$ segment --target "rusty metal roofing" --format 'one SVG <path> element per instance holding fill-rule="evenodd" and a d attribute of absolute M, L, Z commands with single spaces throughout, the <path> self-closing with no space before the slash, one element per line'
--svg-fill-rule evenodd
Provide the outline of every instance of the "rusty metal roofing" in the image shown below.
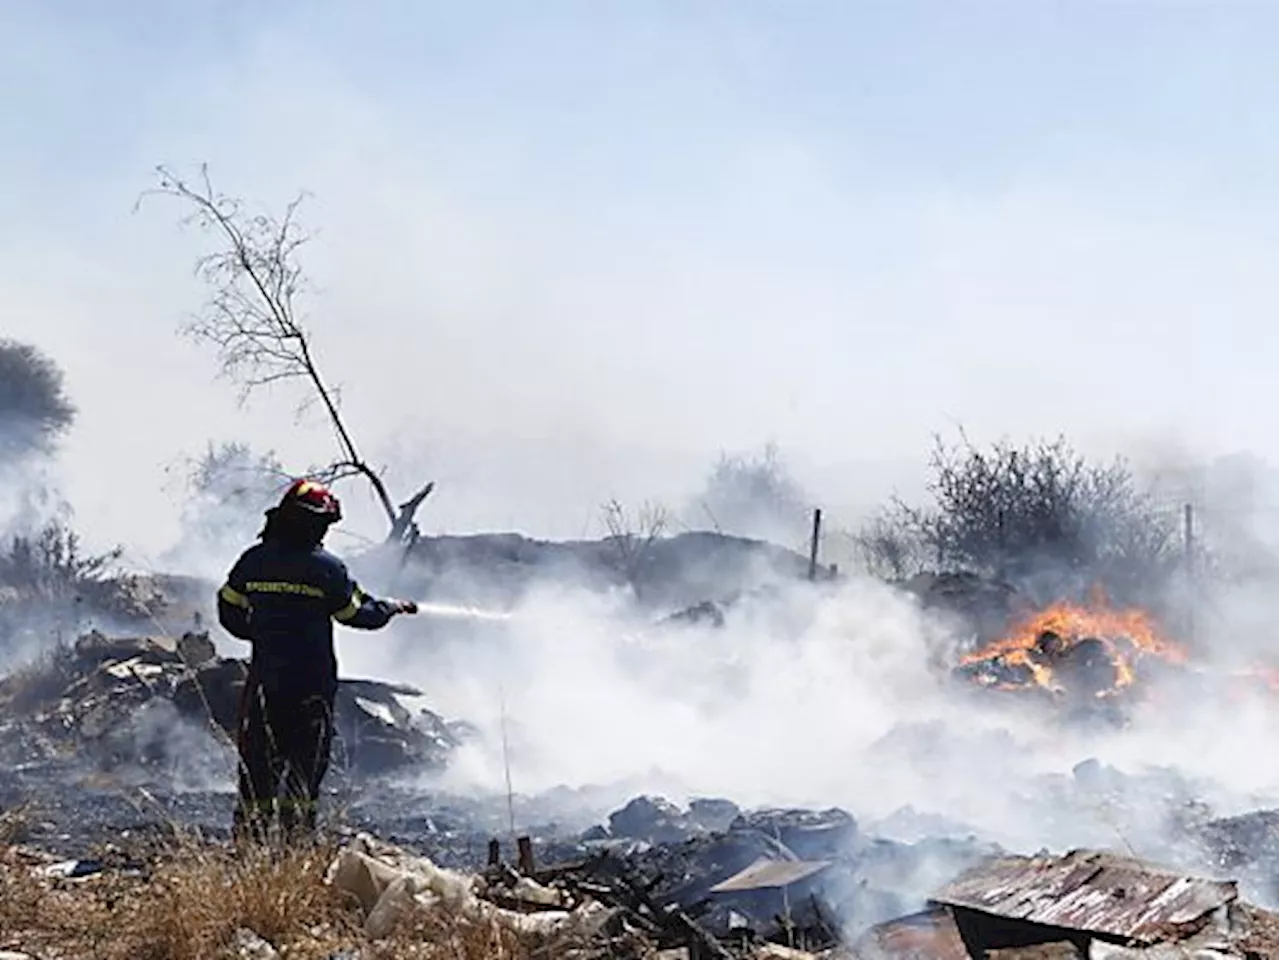
<path fill-rule="evenodd" d="M 772 860 L 762 857 L 736 874 L 709 889 L 711 893 L 725 893 L 782 888 L 816 875 L 831 865 L 831 861 Z"/>
<path fill-rule="evenodd" d="M 963 942 L 950 910 L 942 907 L 934 907 L 925 911 L 897 918 L 872 927 L 860 936 L 853 946 L 853 954 L 861 960 L 970 960 L 970 955 Z"/>
<path fill-rule="evenodd" d="M 1098 852 L 1074 851 L 1062 857 L 1004 857 L 979 866 L 944 887 L 932 898 L 934 902 L 1041 925 L 1078 930 L 1144 944 L 1176 939 L 1194 929 L 1203 917 L 1237 898 L 1236 884 L 1190 877 L 1164 871 L 1133 859 Z"/>

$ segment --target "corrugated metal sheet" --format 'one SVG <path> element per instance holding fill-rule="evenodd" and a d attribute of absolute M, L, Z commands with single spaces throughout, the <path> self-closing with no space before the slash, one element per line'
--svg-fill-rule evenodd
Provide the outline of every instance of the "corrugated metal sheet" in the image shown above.
<path fill-rule="evenodd" d="M 1236 884 L 1183 876 L 1159 870 L 1140 861 L 1097 852 L 1075 851 L 1062 857 L 1004 857 L 969 871 L 932 897 L 934 902 L 1036 924 L 1083 931 L 1148 944 L 1177 938 L 1207 914 L 1237 898 Z"/>
<path fill-rule="evenodd" d="M 710 893 L 725 893 L 782 888 L 815 875 L 831 865 L 831 861 L 780 861 L 760 858 L 741 871 L 711 888 Z"/>
<path fill-rule="evenodd" d="M 860 960 L 971 960 L 950 911 L 940 906 L 926 911 L 902 917 L 876 925 L 860 936 L 853 946 L 853 954 Z"/>

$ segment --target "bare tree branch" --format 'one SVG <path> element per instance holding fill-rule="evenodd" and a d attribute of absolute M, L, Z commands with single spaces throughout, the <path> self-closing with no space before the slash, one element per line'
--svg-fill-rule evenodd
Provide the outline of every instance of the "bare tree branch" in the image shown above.
<path fill-rule="evenodd" d="M 857 538 L 871 567 L 904 576 L 926 568 L 971 570 L 1019 580 L 1046 579 L 1105 583 L 1116 597 L 1142 601 L 1165 588 L 1183 562 L 1176 521 L 1137 486 L 1135 478 L 1123 460 L 1096 465 L 1077 453 L 1062 438 L 1016 446 L 1004 442 L 978 449 L 961 433 L 960 444 L 948 445 L 937 437 L 931 461 L 930 504 L 919 508 L 894 498 L 889 510 L 873 519 Z"/>
<path fill-rule="evenodd" d="M 654 545 L 664 534 L 669 524 L 669 514 L 664 506 L 646 501 L 635 514 L 630 513 L 618 500 L 614 499 L 602 506 L 602 516 L 608 535 L 608 541 L 614 549 L 619 570 L 637 598 L 641 598 L 644 571 L 651 559 Z"/>
<path fill-rule="evenodd" d="M 307 194 L 300 194 L 289 202 L 278 220 L 265 213 L 248 213 L 242 200 L 214 190 L 206 165 L 193 185 L 163 166 L 157 168 L 158 185 L 138 199 L 158 195 L 178 200 L 191 211 L 180 222 L 199 226 L 219 239 L 220 248 L 196 260 L 195 274 L 210 289 L 207 301 L 183 328 L 186 335 L 215 347 L 223 375 L 239 385 L 241 403 L 262 388 L 297 380 L 310 388 L 300 410 L 318 401 L 333 428 L 340 455 L 335 462 L 321 471 L 331 480 L 362 475 L 373 489 L 391 527 L 390 539 L 401 540 L 412 528 L 413 515 L 431 489 L 396 508 L 380 472 L 362 458 L 340 409 L 340 391 L 324 379 L 315 357 L 312 340 L 298 306 L 307 284 L 296 254 L 312 237 L 300 227 L 297 214 Z"/>

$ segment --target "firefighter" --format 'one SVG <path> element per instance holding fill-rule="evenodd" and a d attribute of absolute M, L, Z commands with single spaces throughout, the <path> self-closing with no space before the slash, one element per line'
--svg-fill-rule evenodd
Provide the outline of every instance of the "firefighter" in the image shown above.
<path fill-rule="evenodd" d="M 396 615 L 418 611 L 412 602 L 372 598 L 360 589 L 341 560 L 321 547 L 328 528 L 342 518 L 339 501 L 323 484 L 304 479 L 293 482 L 278 505 L 268 510 L 260 539 L 239 557 L 218 594 L 219 621 L 231 634 L 254 645 L 242 698 L 238 725 L 239 787 L 232 832 L 237 839 L 264 839 L 275 819 L 286 836 L 314 831 L 320 787 L 329 764 L 337 674 L 332 621 L 366 631 L 382 628 Z"/>

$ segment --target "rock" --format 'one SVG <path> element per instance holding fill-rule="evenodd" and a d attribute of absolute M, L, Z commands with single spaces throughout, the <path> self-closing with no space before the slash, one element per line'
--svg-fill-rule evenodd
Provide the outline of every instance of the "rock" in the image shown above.
<path fill-rule="evenodd" d="M 615 837 L 619 837 L 646 840 L 656 843 L 678 842 L 690 836 L 694 831 L 679 807 L 664 798 L 656 796 L 639 796 L 609 816 L 609 831 Z"/>
<path fill-rule="evenodd" d="M 0 960 L 34 960 L 34 958 L 25 953 L 10 951 L 0 951 Z"/>

